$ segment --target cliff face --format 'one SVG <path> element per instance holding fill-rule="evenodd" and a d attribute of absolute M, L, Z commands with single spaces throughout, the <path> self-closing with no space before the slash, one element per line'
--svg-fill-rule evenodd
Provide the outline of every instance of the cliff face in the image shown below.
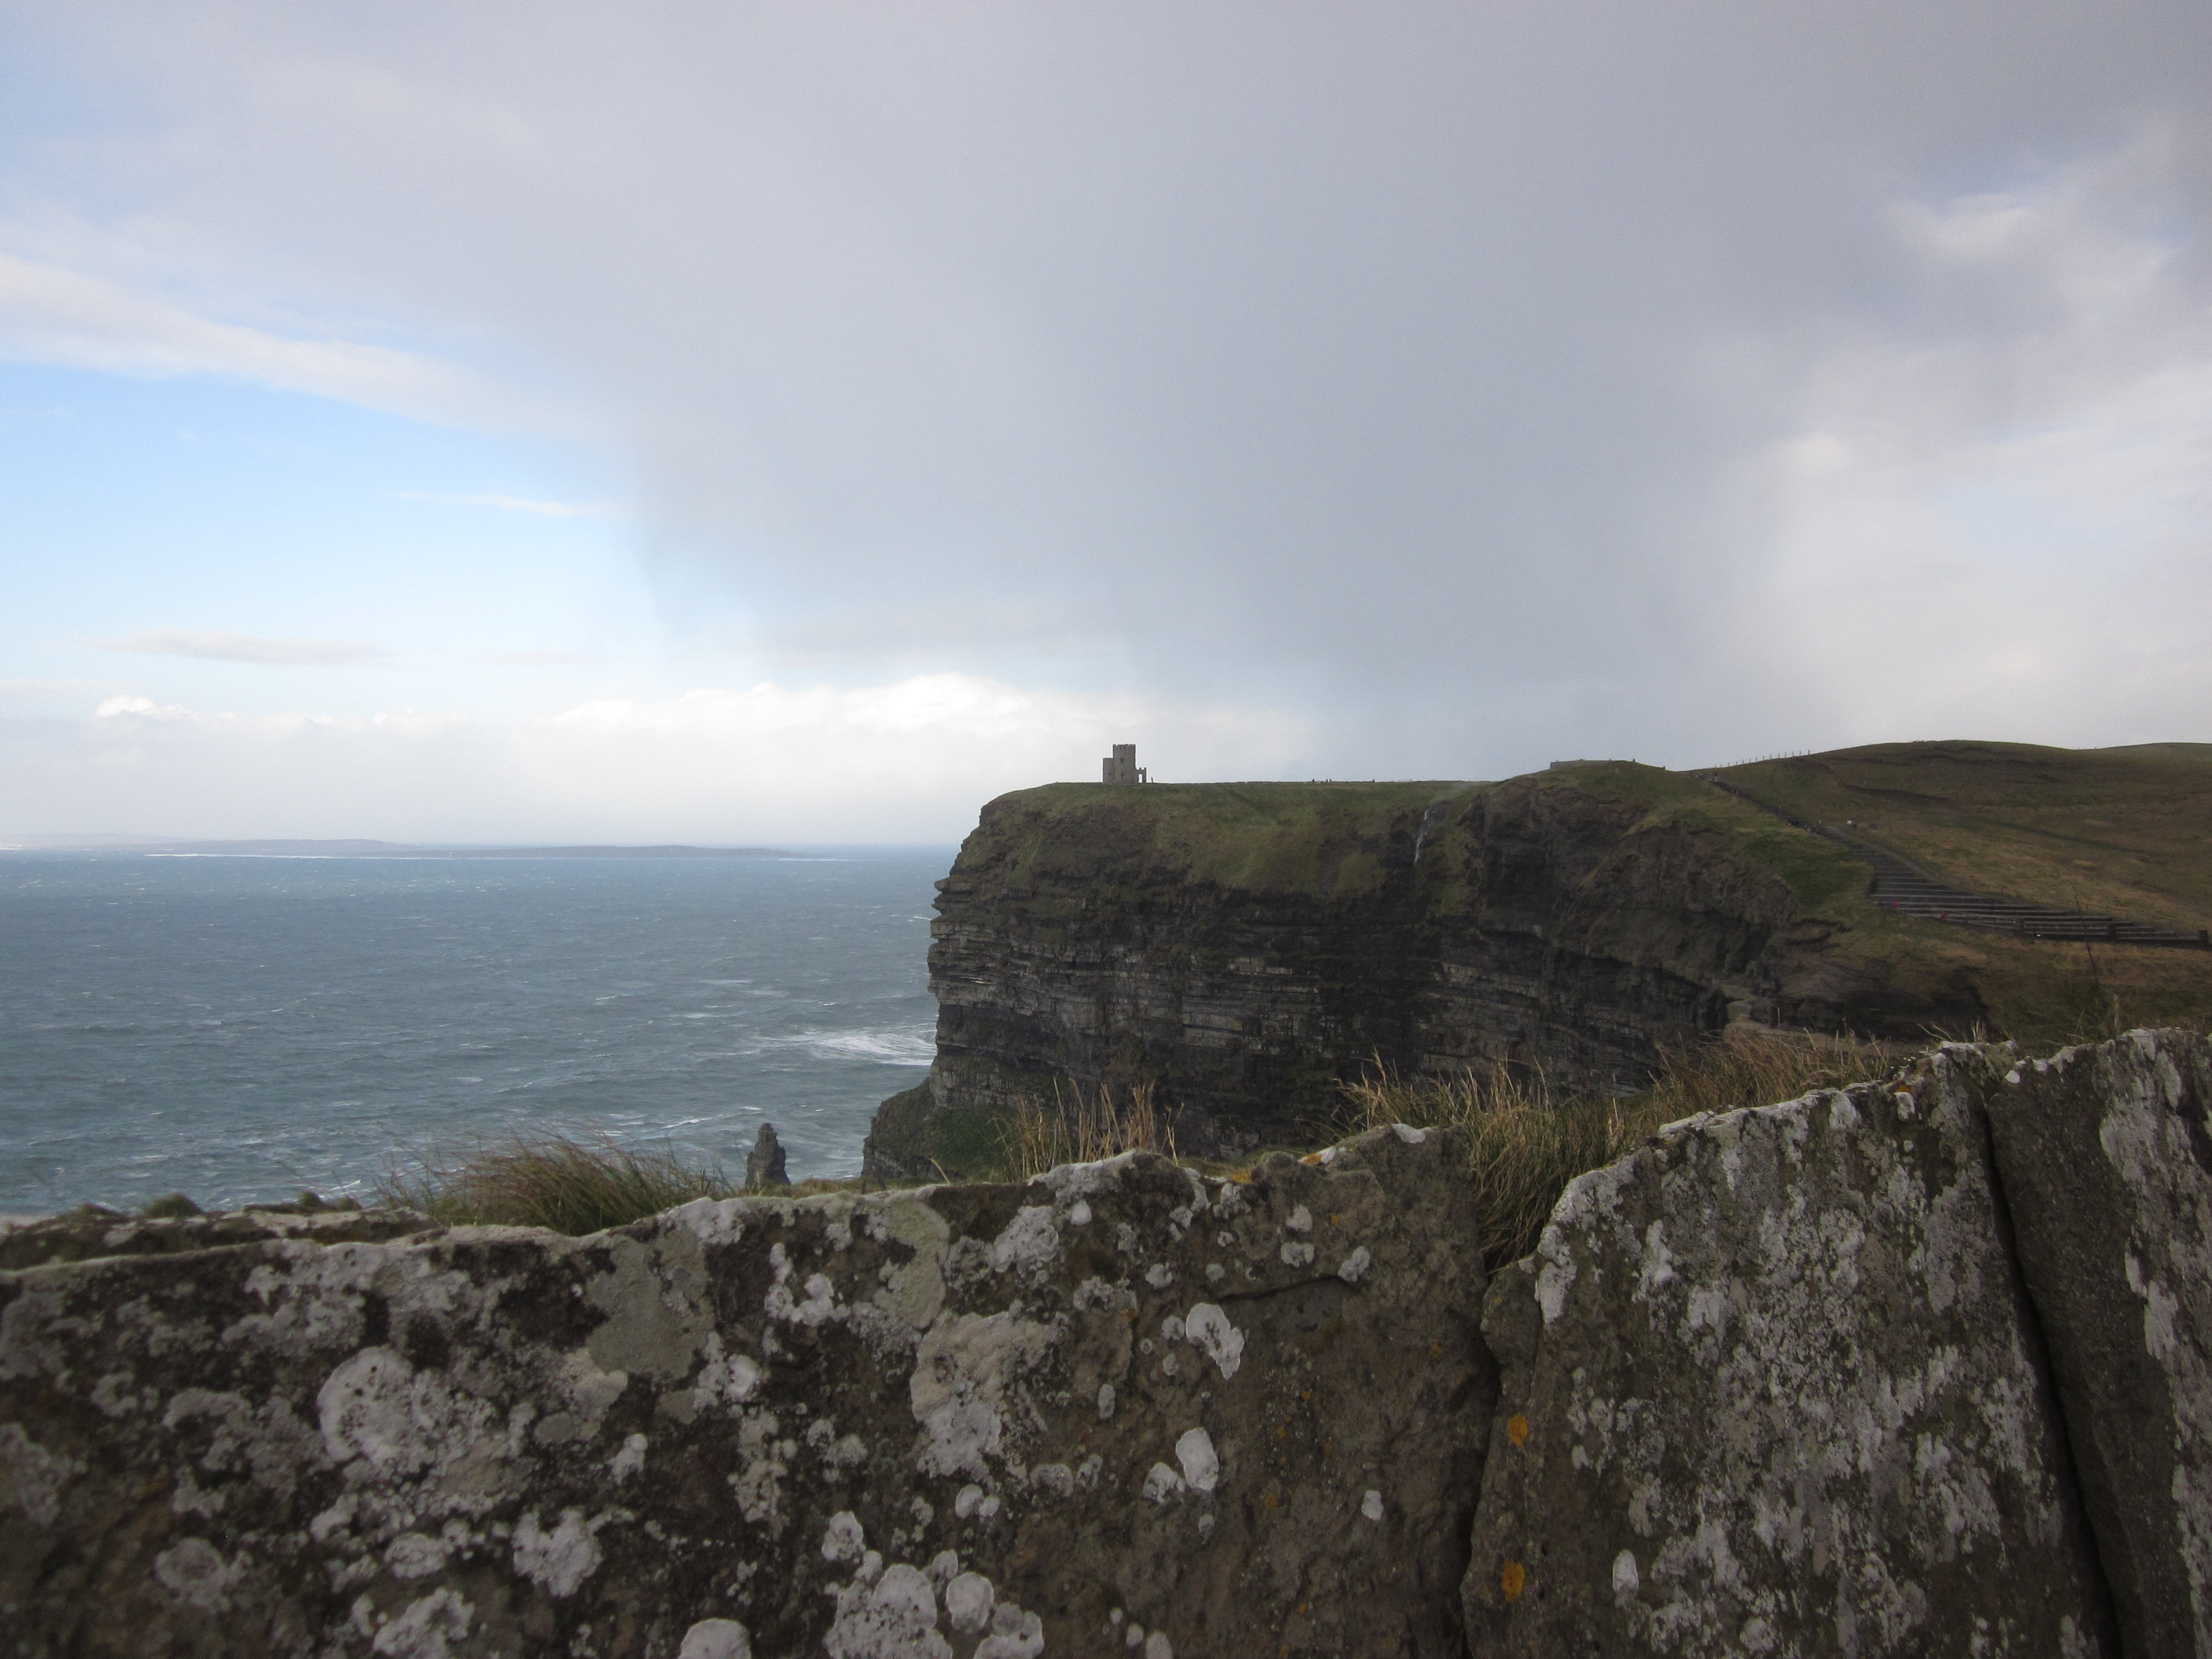
<path fill-rule="evenodd" d="M 1971 981 L 1937 971 L 1900 976 L 1833 947 L 1856 925 L 1868 872 L 1836 848 L 1694 780 L 1652 768 L 1607 764 L 1482 785 L 1046 787 L 992 801 L 941 887 L 930 966 L 939 1010 L 937 1060 L 927 1085 L 885 1103 L 870 1143 L 870 1169 L 885 1177 L 959 1170 L 988 1161 L 996 1121 L 1023 1097 L 1051 1103 L 1056 1082 L 1091 1090 L 1153 1085 L 1186 1151 L 1225 1155 L 1310 1138 L 1333 1107 L 1335 1084 L 1379 1061 L 1403 1073 L 1503 1060 L 1540 1066 L 1566 1086 L 1637 1086 L 1649 1076 L 1660 1050 L 1739 1018 L 1911 1036 L 1932 1022 L 1963 1030 L 1985 1012 Z"/>

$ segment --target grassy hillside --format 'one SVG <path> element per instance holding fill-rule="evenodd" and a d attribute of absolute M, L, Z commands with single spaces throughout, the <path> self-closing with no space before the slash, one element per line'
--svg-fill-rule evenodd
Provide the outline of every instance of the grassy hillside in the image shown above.
<path fill-rule="evenodd" d="M 2212 926 L 2212 745 L 2166 744 L 2081 751 L 2013 744 L 1947 742 L 1879 745 L 1728 769 L 1722 775 L 1759 798 L 1813 820 L 1854 823 L 1859 830 L 1960 888 L 2192 929 Z"/>
<path fill-rule="evenodd" d="M 1846 824 L 1961 889 L 2195 930 L 2212 925 L 2212 745 L 2173 744 L 2090 751 L 1969 741 L 1875 745 L 1722 769 L 1719 774 L 1760 800 L 1813 821 Z M 2010 939 L 1885 913 L 1853 891 L 1811 908 L 1848 926 L 1835 945 L 1853 959 L 1886 958 L 1907 977 L 1969 974 L 2008 1032 L 2035 1042 L 2093 1035 L 2110 1022 L 2202 1021 L 2212 1010 L 2212 954 L 2142 947 L 2066 945 Z"/>

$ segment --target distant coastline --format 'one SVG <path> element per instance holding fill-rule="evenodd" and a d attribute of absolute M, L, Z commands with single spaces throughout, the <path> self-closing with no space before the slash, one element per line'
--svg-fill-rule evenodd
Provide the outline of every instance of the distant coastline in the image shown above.
<path fill-rule="evenodd" d="M 681 844 L 636 845 L 489 846 L 401 843 L 365 839 L 139 842 L 107 838 L 77 841 L 52 838 L 0 846 L 0 853 L 94 852 L 137 856 L 406 860 L 551 859 L 808 859 L 821 855 L 760 847 L 725 848 Z"/>

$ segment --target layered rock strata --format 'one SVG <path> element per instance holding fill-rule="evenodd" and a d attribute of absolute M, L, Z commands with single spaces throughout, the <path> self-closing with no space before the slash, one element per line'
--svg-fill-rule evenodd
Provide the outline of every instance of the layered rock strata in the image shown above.
<path fill-rule="evenodd" d="M 23 1233 L 0 1291 L 0 1651 L 11 1655 L 527 1656 L 1019 1659 L 1051 1655 L 1451 1655 L 1461 1646 L 1455 1602 L 1496 1380 L 1476 1331 L 1481 1291 L 1462 1146 L 1446 1134 L 1382 1132 L 1309 1163 L 1273 1158 L 1243 1180 L 1205 1179 L 1148 1153 L 1060 1169 L 1034 1184 L 695 1203 L 642 1224 L 580 1240 L 508 1228 L 415 1229 L 402 1237 L 323 1237 L 340 1223 L 63 1223 Z"/>

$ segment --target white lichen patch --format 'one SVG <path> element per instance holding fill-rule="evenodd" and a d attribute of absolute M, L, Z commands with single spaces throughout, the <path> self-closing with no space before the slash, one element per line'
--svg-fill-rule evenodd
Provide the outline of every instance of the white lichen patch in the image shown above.
<path fill-rule="evenodd" d="M 489 1403 L 452 1389 L 441 1372 L 417 1372 L 403 1356 L 388 1347 L 363 1348 L 333 1370 L 319 1393 L 317 1402 L 324 1446 L 332 1460 L 386 1480 L 448 1468 L 482 1447 L 497 1445 L 502 1438 L 494 1430 L 499 1416 Z"/>
<path fill-rule="evenodd" d="M 452 1589 L 441 1587 L 410 1604 L 398 1617 L 386 1619 L 374 1613 L 366 1599 L 355 1604 L 353 1621 L 356 1628 L 371 1638 L 371 1650 L 385 1659 L 451 1659 L 458 1644 L 465 1641 L 475 1620 L 473 1606 Z"/>
<path fill-rule="evenodd" d="M 1035 1274 L 1042 1272 L 1059 1258 L 1060 1245 L 1051 1206 L 1024 1206 L 991 1244 L 992 1268 L 1000 1273 L 1018 1272 Z"/>
<path fill-rule="evenodd" d="M 1162 1462 L 1155 1462 L 1149 1471 L 1141 1488 L 1141 1496 L 1147 1502 L 1163 1504 L 1182 1492 L 1185 1486 L 1184 1480 L 1177 1470 Z"/>
<path fill-rule="evenodd" d="M 603 1557 L 595 1534 L 615 1517 L 605 1514 L 586 1520 L 580 1510 L 570 1508 L 562 1510 L 556 1524 L 550 1530 L 542 1528 L 535 1510 L 526 1514 L 515 1528 L 513 1538 L 513 1563 L 517 1572 L 544 1587 L 556 1599 L 572 1595 L 581 1583 L 599 1568 Z"/>
<path fill-rule="evenodd" d="M 1202 1303 L 1194 1305 L 1183 1321 L 1186 1339 L 1212 1360 L 1224 1381 L 1233 1378 L 1241 1365 L 1245 1345 L 1244 1337 L 1218 1304 Z"/>
<path fill-rule="evenodd" d="M 754 1659 L 749 1629 L 738 1621 L 720 1617 L 696 1621 L 686 1631 L 678 1650 L 677 1659 Z"/>
<path fill-rule="evenodd" d="M 1177 1440 L 1175 1450 L 1183 1481 L 1191 1490 L 1204 1493 L 1214 1492 L 1221 1473 L 1220 1462 L 1207 1431 L 1201 1426 L 1188 1429 Z"/>
<path fill-rule="evenodd" d="M 1373 1266 L 1374 1259 L 1371 1252 L 1364 1244 L 1357 1247 L 1339 1264 L 1336 1273 L 1339 1279 L 1347 1285 L 1358 1285 L 1366 1278 Z"/>
<path fill-rule="evenodd" d="M 908 1384 L 910 1410 L 925 1433 L 916 1465 L 925 1473 L 945 1476 L 964 1474 L 981 1479 L 989 1474 L 988 1461 L 1000 1453 L 1006 1426 L 1002 1408 L 1018 1377 L 1039 1364 L 1057 1340 L 1058 1328 L 1024 1320 L 1009 1310 L 986 1316 L 964 1314 L 940 1321 L 922 1337 Z"/>
<path fill-rule="evenodd" d="M 851 1511 L 841 1511 L 832 1516 L 825 1528 L 818 1548 L 822 1559 L 833 1563 L 858 1562 L 866 1553 L 866 1540 L 861 1524 Z"/>
<path fill-rule="evenodd" d="M 934 1589 L 924 1571 L 904 1563 L 884 1568 L 877 1577 L 857 1576 L 850 1583 L 833 1589 L 836 1611 L 823 1645 L 831 1659 L 952 1659 L 952 1648 L 938 1629 L 938 1610 Z"/>

